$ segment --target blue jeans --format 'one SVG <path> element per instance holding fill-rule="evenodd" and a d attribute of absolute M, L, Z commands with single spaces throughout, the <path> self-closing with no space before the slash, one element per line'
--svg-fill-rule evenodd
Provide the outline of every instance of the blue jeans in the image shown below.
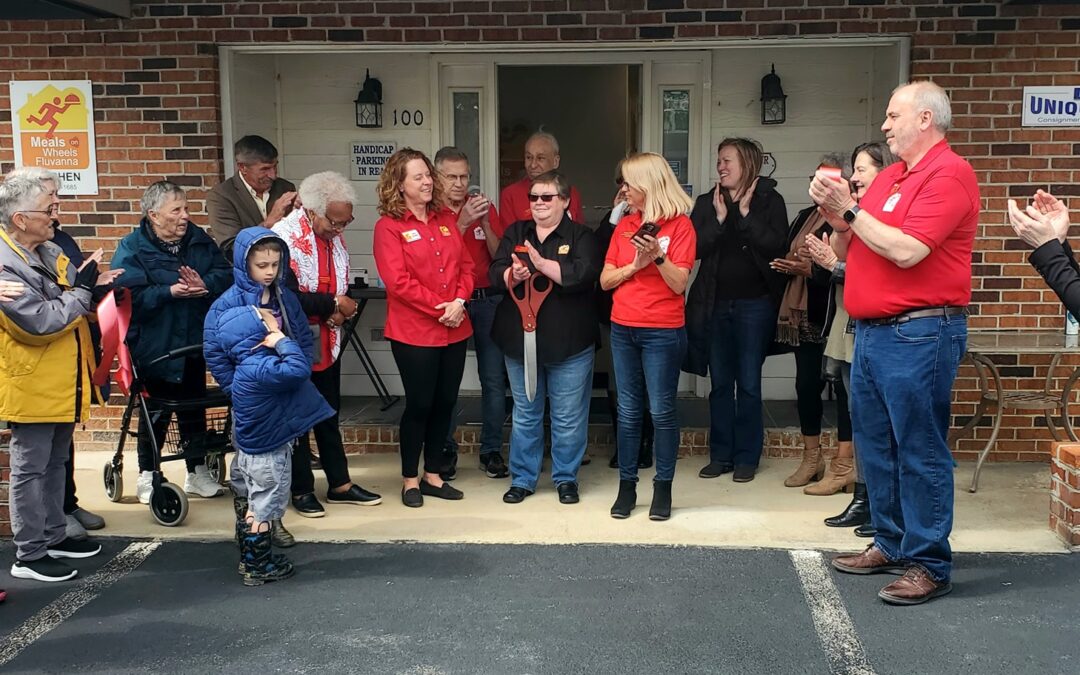
<path fill-rule="evenodd" d="M 528 400 L 525 387 L 524 361 L 504 357 L 514 401 L 509 459 L 512 485 L 535 491 L 542 465 L 544 452 L 544 425 L 545 399 L 550 403 L 552 478 L 554 485 L 577 482 L 577 473 L 587 446 L 589 404 L 591 396 L 594 347 L 590 347 L 560 362 L 538 366 L 536 392 L 533 402 Z"/>
<path fill-rule="evenodd" d="M 620 480 L 637 481 L 643 402 L 647 390 L 648 404 L 654 427 L 654 455 L 656 467 L 655 481 L 673 481 L 679 442 L 679 427 L 676 403 L 680 366 L 686 353 L 687 343 L 685 328 L 650 328 L 628 327 L 613 322 L 611 326 L 611 348 L 618 389 L 618 414 L 617 445 Z"/>
<path fill-rule="evenodd" d="M 502 352 L 490 335 L 496 310 L 502 298 L 501 294 L 470 300 L 466 306 L 472 325 L 477 367 L 481 388 L 481 399 L 482 413 L 479 455 L 501 452 L 503 441 L 503 426 L 506 414 L 506 369 Z M 446 446 L 457 452 L 457 444 L 453 437 L 457 424 L 459 406 L 455 405 Z"/>
<path fill-rule="evenodd" d="M 776 331 L 777 312 L 769 297 L 748 299 L 721 300 L 714 311 L 712 324 L 713 336 L 709 359 L 711 389 L 709 397 L 710 419 L 710 461 L 733 466 L 758 466 L 763 448 L 764 436 L 762 397 L 762 369 L 768 347 Z"/>
<path fill-rule="evenodd" d="M 857 321 L 854 361 L 852 365 L 852 413 L 857 457 L 862 466 L 870 500 L 872 523 L 877 532 L 875 543 L 890 560 L 914 563 L 923 566 L 937 582 L 950 580 L 953 555 L 948 541 L 953 521 L 953 462 L 947 439 L 950 417 L 951 391 L 959 363 L 966 349 L 967 323 L 964 316 L 920 318 L 896 325 L 873 325 Z"/>

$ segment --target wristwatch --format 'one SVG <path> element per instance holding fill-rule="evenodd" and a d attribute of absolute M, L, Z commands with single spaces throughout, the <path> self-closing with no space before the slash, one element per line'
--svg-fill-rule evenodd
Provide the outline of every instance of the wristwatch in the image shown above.
<path fill-rule="evenodd" d="M 654 262 L 658 266 L 663 264 L 665 262 L 665 258 L 664 256 L 660 256 L 655 259 Z"/>
<path fill-rule="evenodd" d="M 844 221 L 849 224 L 851 224 L 857 216 L 861 209 L 856 203 L 851 209 L 845 211 L 842 216 Z"/>

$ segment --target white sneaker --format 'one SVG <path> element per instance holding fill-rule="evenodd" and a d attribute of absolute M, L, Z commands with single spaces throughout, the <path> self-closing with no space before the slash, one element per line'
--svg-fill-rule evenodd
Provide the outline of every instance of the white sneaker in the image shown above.
<path fill-rule="evenodd" d="M 82 541 L 88 539 L 88 533 L 82 524 L 78 521 L 74 515 L 65 515 L 66 523 L 66 537 L 78 541 Z"/>
<path fill-rule="evenodd" d="M 143 504 L 149 504 L 153 489 L 153 472 L 149 471 L 141 471 L 136 484 L 136 495 L 139 502 Z"/>
<path fill-rule="evenodd" d="M 216 481 L 211 476 L 205 465 L 195 466 L 195 471 L 187 474 L 184 489 L 186 493 L 199 496 L 206 498 L 211 498 L 223 494 L 224 490 L 222 486 Z"/>

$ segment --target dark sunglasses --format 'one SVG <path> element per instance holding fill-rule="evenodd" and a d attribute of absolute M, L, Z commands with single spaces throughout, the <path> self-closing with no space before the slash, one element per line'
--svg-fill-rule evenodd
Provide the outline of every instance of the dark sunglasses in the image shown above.
<path fill-rule="evenodd" d="M 528 198 L 529 202 L 535 202 L 538 200 L 542 201 L 545 203 L 549 203 L 559 195 L 555 194 L 546 194 L 540 195 L 529 193 Z"/>

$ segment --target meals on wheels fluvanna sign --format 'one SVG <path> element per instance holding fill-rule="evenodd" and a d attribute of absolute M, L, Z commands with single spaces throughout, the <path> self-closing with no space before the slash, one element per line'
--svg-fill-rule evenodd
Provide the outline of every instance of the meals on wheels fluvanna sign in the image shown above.
<path fill-rule="evenodd" d="M 61 183 L 59 193 L 65 195 L 92 195 L 98 193 L 98 183 L 91 88 L 91 82 L 87 80 L 74 81 L 10 81 L 10 101 L 16 166 L 44 168 L 54 172 L 59 176 Z"/>
<path fill-rule="evenodd" d="M 1068 86 L 1054 86 L 1050 87 L 1023 87 L 1023 104 L 1022 127 L 1080 127 L 1080 87 Z"/>

